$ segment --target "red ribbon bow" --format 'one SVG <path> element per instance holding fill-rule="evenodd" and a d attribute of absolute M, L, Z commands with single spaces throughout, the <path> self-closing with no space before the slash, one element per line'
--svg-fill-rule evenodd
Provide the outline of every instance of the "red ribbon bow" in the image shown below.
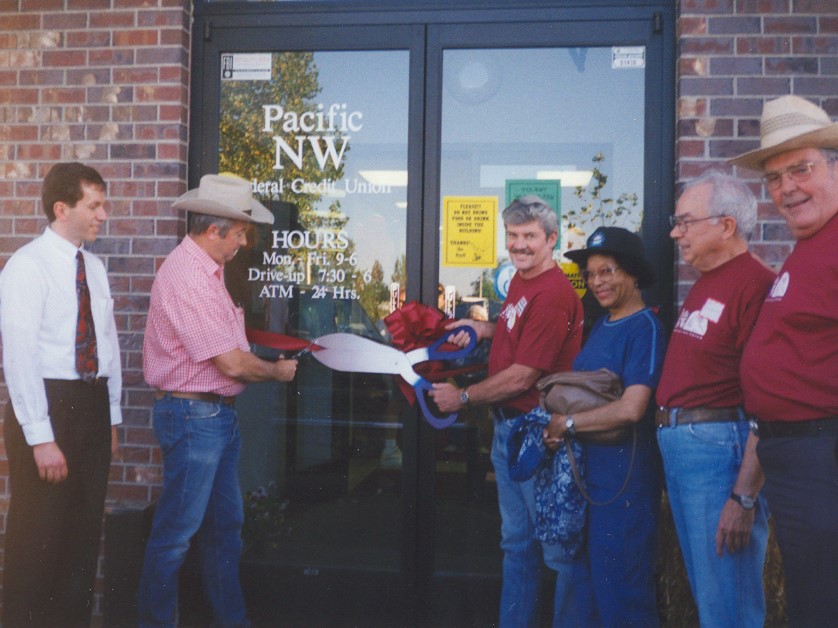
<path fill-rule="evenodd" d="M 389 314 L 384 321 L 392 337 L 392 346 L 404 352 L 418 348 L 427 347 L 443 335 L 453 333 L 445 327 L 455 321 L 435 308 L 429 307 L 412 300 Z M 428 381 L 433 382 L 443 381 L 452 376 L 474 370 L 482 366 L 453 369 L 444 369 L 441 361 L 426 361 L 415 365 L 414 370 Z M 399 376 L 397 379 L 400 389 L 412 406 L 416 401 L 415 390 Z M 457 345 L 446 343 L 439 348 L 443 351 L 460 349 Z"/>

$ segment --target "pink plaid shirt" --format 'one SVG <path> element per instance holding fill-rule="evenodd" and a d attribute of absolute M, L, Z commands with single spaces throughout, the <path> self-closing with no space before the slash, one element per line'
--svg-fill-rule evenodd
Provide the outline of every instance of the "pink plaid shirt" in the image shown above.
<path fill-rule="evenodd" d="M 244 389 L 244 384 L 238 380 L 223 375 L 211 359 L 236 348 L 249 352 L 250 347 L 245 334 L 243 310 L 234 305 L 224 285 L 223 266 L 217 263 L 187 235 L 170 254 L 161 266 L 152 287 L 143 348 L 143 365 L 145 381 L 159 390 L 183 392 L 208 392 L 223 395 L 236 395 Z"/>

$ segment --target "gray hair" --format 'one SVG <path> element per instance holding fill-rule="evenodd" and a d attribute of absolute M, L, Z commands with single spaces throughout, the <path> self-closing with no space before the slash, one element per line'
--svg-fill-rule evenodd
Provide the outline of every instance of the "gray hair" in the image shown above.
<path fill-rule="evenodd" d="M 551 234 L 558 232 L 558 220 L 556 212 L 537 195 L 527 195 L 516 199 L 502 211 L 502 217 L 505 225 L 521 225 L 536 220 L 549 238 Z"/>
<path fill-rule="evenodd" d="M 222 238 L 226 236 L 229 231 L 234 225 L 235 221 L 227 218 L 190 212 L 189 217 L 189 233 L 193 235 L 199 235 L 208 231 L 210 227 L 214 225 L 219 228 L 219 233 Z"/>
<path fill-rule="evenodd" d="M 708 217 L 730 216 L 736 220 L 736 234 L 746 240 L 750 239 L 757 223 L 757 199 L 747 185 L 737 178 L 714 169 L 705 172 L 685 186 L 684 192 L 697 186 L 708 184 L 712 187 L 707 207 Z"/>

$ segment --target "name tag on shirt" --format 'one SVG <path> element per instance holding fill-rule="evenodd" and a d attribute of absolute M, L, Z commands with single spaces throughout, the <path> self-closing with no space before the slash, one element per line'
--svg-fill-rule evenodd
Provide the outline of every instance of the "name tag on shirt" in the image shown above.
<path fill-rule="evenodd" d="M 701 316 L 715 323 L 718 323 L 725 307 L 723 303 L 717 301 L 709 297 L 701 309 Z"/>

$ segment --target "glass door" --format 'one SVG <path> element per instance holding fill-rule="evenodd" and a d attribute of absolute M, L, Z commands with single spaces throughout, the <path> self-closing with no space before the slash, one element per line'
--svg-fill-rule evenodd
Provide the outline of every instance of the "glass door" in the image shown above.
<path fill-rule="evenodd" d="M 234 300 L 243 305 L 255 353 L 270 359 L 289 354 L 328 334 L 348 334 L 373 345 L 391 343 L 386 317 L 418 289 L 410 274 L 419 251 L 408 252 L 409 224 L 418 222 L 418 202 L 409 208 L 409 167 L 411 46 L 416 46 L 416 30 L 408 27 L 387 29 L 263 29 L 246 38 L 216 29 L 211 46 L 218 59 L 218 73 L 208 72 L 204 79 L 206 93 L 217 95 L 216 141 L 206 143 L 206 171 L 235 174 L 251 181 L 254 195 L 274 213 L 274 225 L 253 227 L 249 242 L 225 268 L 227 287 Z M 289 384 L 267 383 L 250 385 L 237 401 L 243 439 L 240 478 L 245 497 L 243 578 L 253 619 L 265 622 L 276 609 L 276 595 L 295 600 L 284 606 L 283 618 L 344 616 L 365 612 L 367 598 L 350 592 L 372 582 L 385 596 L 378 609 L 382 615 L 402 613 L 401 594 L 412 570 L 405 563 L 413 527 L 405 519 L 405 502 L 412 499 L 416 461 L 415 438 L 404 435 L 417 425 L 395 376 L 364 365 L 359 353 L 357 372 L 329 369 L 312 356 L 317 347 L 301 352 L 296 379 Z M 318 600 L 340 581 L 341 603 L 324 607 Z"/>
<path fill-rule="evenodd" d="M 651 20 L 621 25 L 597 23 L 507 25 L 502 29 L 432 29 L 428 73 L 439 78 L 438 110 L 430 106 L 432 123 L 439 121 L 439 143 L 427 146 L 428 160 L 439 163 L 438 188 L 433 181 L 427 186 L 439 209 L 432 224 L 438 241 L 436 278 L 448 316 L 496 321 L 515 270 L 507 256 L 501 212 L 515 197 L 539 194 L 559 214 L 560 236 L 553 255 L 586 303 L 586 322 L 592 324 L 598 313 L 579 276 L 578 270 L 562 252 L 583 247 L 588 236 L 599 226 L 619 226 L 644 234 L 652 257 L 665 262 L 668 255 L 656 246 L 666 196 L 650 184 L 650 175 L 658 177 L 661 159 L 660 98 L 649 82 L 660 71 L 662 42 Z M 500 527 L 494 472 L 490 459 L 494 422 L 487 406 L 463 409 L 460 422 L 433 435 L 435 555 L 431 569 L 438 583 L 481 579 L 487 592 L 497 587 L 501 564 Z M 471 600 L 471 613 L 487 621 L 496 620 L 497 600 L 484 595 L 482 607 Z M 485 369 L 454 378 L 461 387 L 485 377 Z M 666 305 L 667 289 L 649 296 L 651 304 Z M 489 346 L 482 346 L 471 362 L 486 363 Z M 468 597 L 469 585 L 461 590 Z"/>

